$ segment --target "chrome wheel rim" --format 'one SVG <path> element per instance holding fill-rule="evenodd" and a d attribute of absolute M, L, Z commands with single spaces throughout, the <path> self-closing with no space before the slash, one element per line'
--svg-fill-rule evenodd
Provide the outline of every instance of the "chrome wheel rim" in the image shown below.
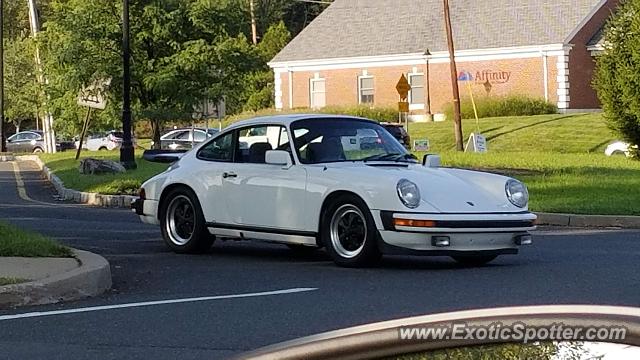
<path fill-rule="evenodd" d="M 35 148 L 33 152 L 36 153 L 41 153 L 43 152 L 42 149 L 38 148 Z"/>
<path fill-rule="evenodd" d="M 191 201 L 187 196 L 179 195 L 172 199 L 166 211 L 166 229 L 171 242 L 179 246 L 184 245 L 190 241 L 195 230 L 195 214 L 194 207 Z"/>
<path fill-rule="evenodd" d="M 359 255 L 364 248 L 367 236 L 367 228 L 365 216 L 359 208 L 350 204 L 346 204 L 337 209 L 334 214 L 330 223 L 330 236 L 333 248 L 341 257 L 348 258 L 353 258 Z"/>

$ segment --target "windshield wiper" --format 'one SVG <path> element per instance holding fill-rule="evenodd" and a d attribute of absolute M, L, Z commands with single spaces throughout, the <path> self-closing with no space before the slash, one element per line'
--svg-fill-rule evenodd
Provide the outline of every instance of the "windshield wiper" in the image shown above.
<path fill-rule="evenodd" d="M 381 161 L 388 160 L 398 162 L 409 160 L 418 160 L 413 154 L 405 153 L 390 153 L 388 154 L 379 154 L 367 157 L 361 160 L 365 162 L 372 161 Z"/>

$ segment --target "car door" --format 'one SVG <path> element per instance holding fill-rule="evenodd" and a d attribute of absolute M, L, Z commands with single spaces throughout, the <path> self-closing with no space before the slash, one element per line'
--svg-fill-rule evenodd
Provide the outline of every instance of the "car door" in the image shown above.
<path fill-rule="evenodd" d="M 227 210 L 223 193 L 223 174 L 227 171 L 231 171 L 230 168 L 233 164 L 235 132 L 233 131 L 222 134 L 201 147 L 196 154 L 197 160 L 196 166 L 194 166 L 193 175 L 191 181 L 195 184 L 194 188 L 200 202 L 206 222 L 211 223 L 230 224 L 232 221 Z"/>
<path fill-rule="evenodd" d="M 7 139 L 7 151 L 10 152 L 16 152 L 14 153 L 20 152 L 21 141 L 23 138 L 24 133 L 18 133 L 11 136 Z"/>
<path fill-rule="evenodd" d="M 265 152 L 274 149 L 290 150 L 289 138 L 285 127 L 277 125 L 259 125 L 239 130 L 239 134 L 261 134 L 262 141 L 245 142 L 246 137 L 237 136 L 236 144 L 236 155 L 232 164 L 223 172 L 223 192 L 228 212 L 234 224 L 239 226 L 253 228 L 257 231 L 264 230 L 286 230 L 305 231 L 308 215 L 303 211 L 306 199 L 306 189 L 307 173 L 304 167 L 296 165 L 287 168 L 280 165 L 265 164 Z"/>

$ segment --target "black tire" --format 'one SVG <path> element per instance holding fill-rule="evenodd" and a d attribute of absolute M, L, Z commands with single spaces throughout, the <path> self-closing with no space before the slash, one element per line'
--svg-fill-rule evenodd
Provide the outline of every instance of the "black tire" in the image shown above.
<path fill-rule="evenodd" d="M 215 239 L 215 237 L 208 232 L 201 206 L 195 193 L 191 189 L 181 187 L 173 190 L 168 194 L 160 205 L 160 218 L 162 235 L 166 245 L 172 250 L 177 253 L 203 253 L 210 249 Z"/>
<path fill-rule="evenodd" d="M 97 150 L 102 151 L 106 151 L 109 150 L 105 147 L 101 147 Z"/>
<path fill-rule="evenodd" d="M 33 149 L 33 153 L 42 153 L 44 152 L 42 148 L 38 147 L 36 147 Z"/>
<path fill-rule="evenodd" d="M 454 260 L 462 265 L 467 266 L 473 267 L 480 266 L 484 265 L 496 259 L 498 255 L 480 255 L 476 256 L 451 256 Z"/>
<path fill-rule="evenodd" d="M 381 256 L 377 243 L 380 236 L 372 216 L 366 204 L 359 197 L 344 195 L 339 197 L 326 207 L 321 223 L 321 241 L 334 262 L 338 265 L 344 267 L 363 267 L 375 265 L 379 260 Z M 349 230 L 345 231 L 344 222 L 348 222 Z M 338 233 L 342 222 L 343 236 Z M 345 216 L 351 216 L 350 220 Z M 361 233 L 364 228 L 364 234 Z"/>

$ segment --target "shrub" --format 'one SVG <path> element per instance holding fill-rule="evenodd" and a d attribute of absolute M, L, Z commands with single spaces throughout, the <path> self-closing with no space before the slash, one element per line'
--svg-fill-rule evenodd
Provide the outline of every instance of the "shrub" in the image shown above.
<path fill-rule="evenodd" d="M 319 110 L 316 112 L 328 114 L 337 114 L 361 117 L 382 122 L 394 122 L 398 120 L 398 110 L 390 107 L 373 107 L 373 108 L 366 106 L 340 107 L 334 107 L 330 106 Z"/>
<path fill-rule="evenodd" d="M 610 128 L 618 132 L 625 141 L 634 144 L 640 144 L 640 85 L 640 59 L 638 55 L 640 51 L 640 34 L 637 30 L 640 26 L 640 0 L 628 0 L 622 2 L 616 13 L 610 20 L 606 27 L 605 34 L 605 49 L 601 55 L 597 57 L 597 65 L 594 80 L 594 84 L 603 107 L 604 115 Z"/>
<path fill-rule="evenodd" d="M 321 109 L 315 110 L 307 108 L 295 108 L 290 110 L 278 111 L 274 109 L 263 109 L 255 111 L 247 111 L 225 118 L 225 126 L 235 122 L 255 117 L 264 116 L 284 114 L 307 113 L 333 114 L 354 116 L 366 118 L 382 122 L 396 122 L 398 118 L 398 113 L 397 109 L 390 107 L 376 107 L 372 108 L 365 106 L 342 107 L 334 106 L 329 106 Z"/>
<path fill-rule="evenodd" d="M 548 102 L 543 99 L 524 96 L 520 95 L 508 96 L 501 97 L 491 96 L 476 98 L 475 100 L 479 118 L 513 116 L 524 116 L 550 114 L 557 113 L 558 109 L 555 105 Z M 475 117 L 472 103 L 470 99 L 463 99 L 461 102 L 461 114 L 463 119 L 471 119 Z M 445 109 L 445 114 L 448 119 L 453 119 L 453 108 L 452 104 L 448 104 Z"/>

